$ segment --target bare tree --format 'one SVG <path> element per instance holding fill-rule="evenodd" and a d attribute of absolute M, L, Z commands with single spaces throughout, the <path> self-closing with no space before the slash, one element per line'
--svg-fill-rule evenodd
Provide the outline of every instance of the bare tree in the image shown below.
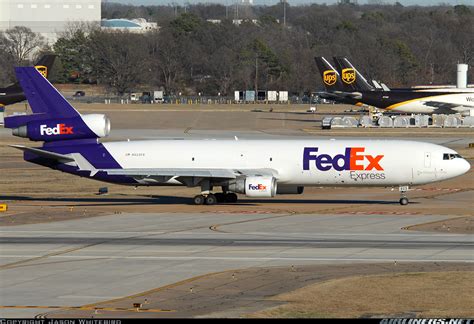
<path fill-rule="evenodd" d="M 22 65 L 30 59 L 35 50 L 37 50 L 46 45 L 44 38 L 39 34 L 32 32 L 32 30 L 26 27 L 20 26 L 19 25 L 0 34 L 0 50 L 10 56 L 13 60 L 15 65 Z"/>
<path fill-rule="evenodd" d="M 185 54 L 186 48 L 182 41 L 174 38 L 172 32 L 166 28 L 165 30 L 150 35 L 149 48 L 150 55 L 149 60 L 150 68 L 152 72 L 152 79 L 157 83 L 161 83 L 164 87 L 166 92 L 170 94 L 176 92 L 178 89 L 178 85 L 182 80 L 184 72 L 183 67 L 183 55 Z"/>
<path fill-rule="evenodd" d="M 89 36 L 89 52 L 92 68 L 96 75 L 98 80 L 114 88 L 119 95 L 125 94 L 142 81 L 142 76 L 146 75 L 147 67 L 146 63 L 147 52 L 145 38 L 143 35 L 138 35 L 125 32 L 105 32 L 97 30 Z"/>
<path fill-rule="evenodd" d="M 95 31 L 99 31 L 100 29 L 100 24 L 99 24 L 95 22 L 75 21 L 71 21 L 66 24 L 66 25 L 65 29 L 61 32 L 59 34 L 59 38 L 63 38 L 70 39 L 74 37 L 79 33 L 81 33 L 85 35 L 88 35 Z"/>

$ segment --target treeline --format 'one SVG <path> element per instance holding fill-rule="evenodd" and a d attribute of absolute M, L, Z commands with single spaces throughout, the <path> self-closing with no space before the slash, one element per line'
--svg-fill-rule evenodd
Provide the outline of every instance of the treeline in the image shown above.
<path fill-rule="evenodd" d="M 109 33 L 93 27 L 73 26 L 51 49 L 60 56 L 62 67 L 56 81 L 94 82 L 109 85 L 112 90 L 120 94 L 126 93 L 144 84 L 157 88 L 162 87 L 169 93 L 217 95 L 232 95 L 233 91 L 249 89 L 288 90 L 295 93 L 314 91 L 323 88 L 314 60 L 314 56 L 346 56 L 370 78 L 380 80 L 392 87 L 410 86 L 416 84 L 453 84 L 456 80 L 456 63 L 474 64 L 474 7 L 465 6 L 405 7 L 398 5 L 375 6 L 333 5 L 287 6 L 285 25 L 283 17 L 283 4 L 272 6 L 240 7 L 216 5 L 193 5 L 185 7 L 159 6 L 134 6 L 107 4 L 102 7 L 104 18 L 146 18 L 159 24 L 159 31 L 137 34 L 119 32 Z M 240 25 L 233 24 L 232 19 L 245 19 Z M 210 23 L 206 19 L 219 19 L 222 23 Z M 473 69 L 469 69 L 469 81 L 473 82 Z"/>

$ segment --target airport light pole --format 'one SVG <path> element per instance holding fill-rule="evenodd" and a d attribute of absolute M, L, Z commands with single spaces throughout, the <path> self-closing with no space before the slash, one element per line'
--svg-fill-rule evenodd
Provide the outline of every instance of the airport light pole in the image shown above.
<path fill-rule="evenodd" d="M 174 17 L 177 17 L 177 8 L 178 4 L 174 2 L 171 4 L 173 5 L 174 13 Z"/>
<path fill-rule="evenodd" d="M 234 15 L 234 19 L 237 20 L 239 19 L 239 0 L 236 0 L 235 2 Z"/>
<path fill-rule="evenodd" d="M 286 27 L 286 0 L 282 0 L 283 2 L 283 15 L 284 27 Z"/>
<path fill-rule="evenodd" d="M 255 96 L 257 96 L 258 92 L 258 53 L 256 53 L 255 62 Z"/>

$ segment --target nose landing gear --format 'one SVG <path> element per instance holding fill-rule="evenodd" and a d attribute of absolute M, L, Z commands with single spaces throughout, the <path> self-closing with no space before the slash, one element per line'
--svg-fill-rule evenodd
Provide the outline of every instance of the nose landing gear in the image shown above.
<path fill-rule="evenodd" d="M 400 205 L 408 205 L 409 201 L 408 198 L 404 197 L 402 197 L 401 199 L 400 197 L 399 203 L 400 201 Z"/>
<path fill-rule="evenodd" d="M 404 205 L 402 206 L 408 205 L 409 201 L 407 197 L 406 198 L 406 193 L 409 189 L 409 187 L 407 186 L 400 186 L 399 189 L 401 196 L 400 200 L 399 201 L 400 205 Z"/>

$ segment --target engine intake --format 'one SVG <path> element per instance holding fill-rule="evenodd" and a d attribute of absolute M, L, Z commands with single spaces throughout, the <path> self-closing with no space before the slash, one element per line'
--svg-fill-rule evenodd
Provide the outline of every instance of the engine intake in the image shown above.
<path fill-rule="evenodd" d="M 110 134 L 111 126 L 110 120 L 106 115 L 102 114 L 86 114 L 88 115 L 83 115 L 82 118 L 85 123 L 99 138 L 106 137 Z"/>
<path fill-rule="evenodd" d="M 239 178 L 235 180 L 230 181 L 228 185 L 228 189 L 233 192 L 245 194 L 246 196 L 253 197 L 275 197 L 277 190 L 277 184 L 276 179 L 273 177 L 253 176 L 255 177 L 251 177 Z"/>

